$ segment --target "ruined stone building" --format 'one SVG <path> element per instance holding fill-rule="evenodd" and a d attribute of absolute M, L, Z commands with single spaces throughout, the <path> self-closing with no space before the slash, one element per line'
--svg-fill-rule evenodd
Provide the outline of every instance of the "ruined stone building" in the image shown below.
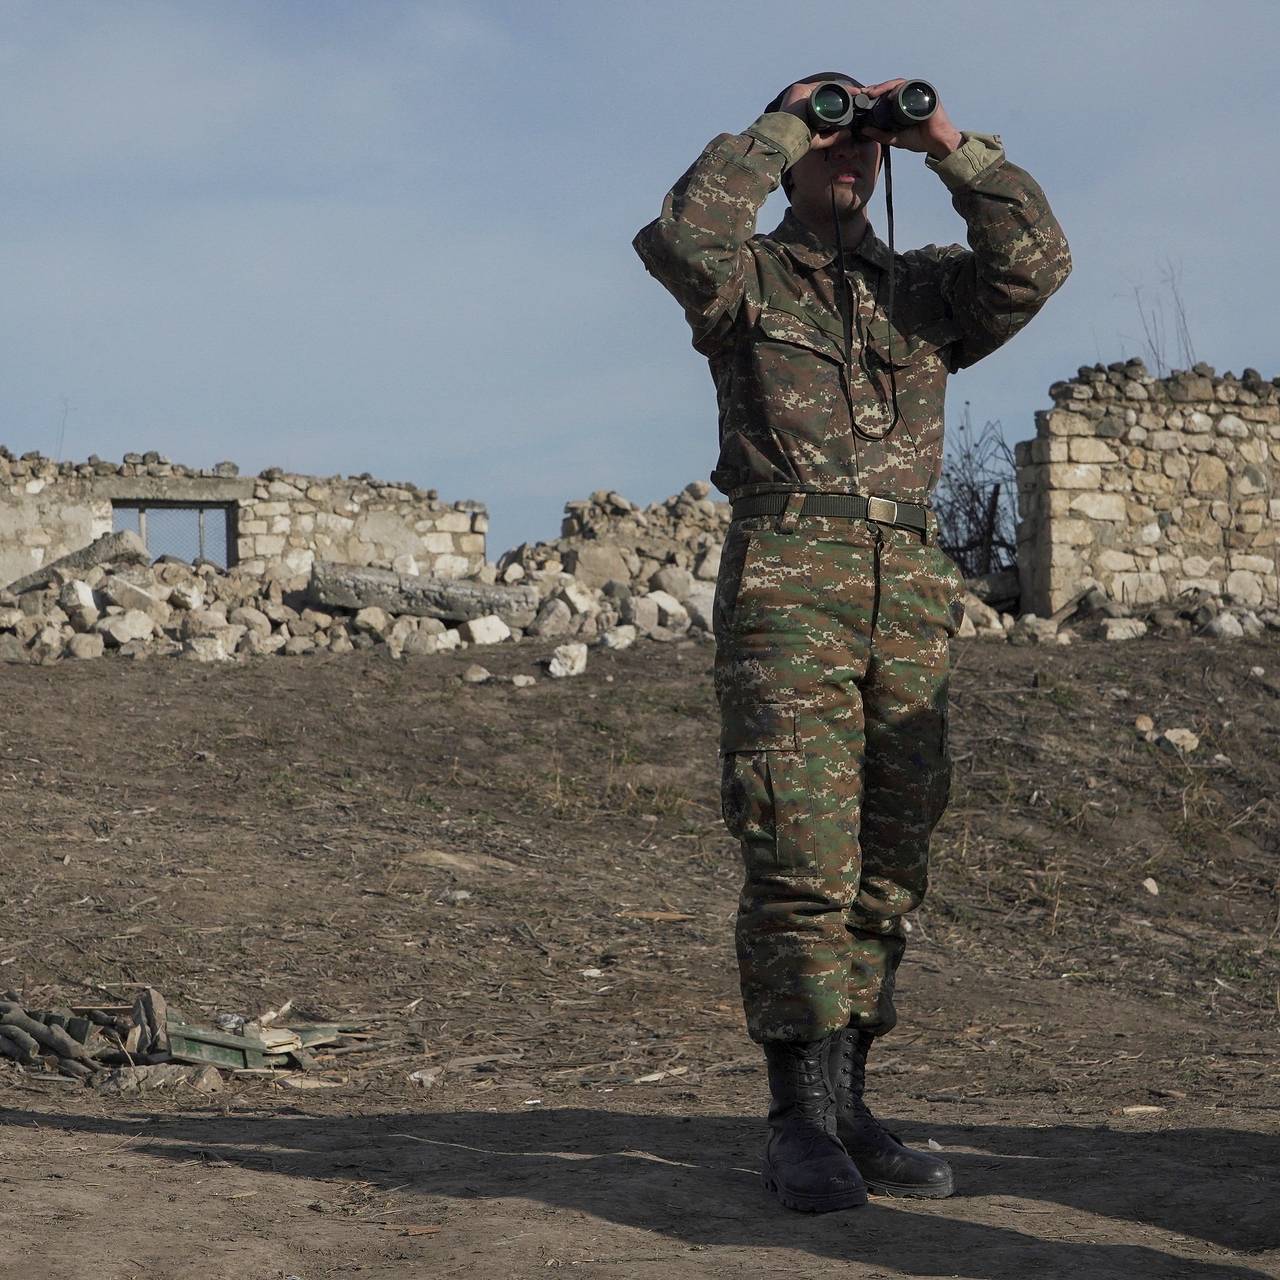
<path fill-rule="evenodd" d="M 1092 585 L 1136 609 L 1202 591 L 1245 609 L 1280 610 L 1280 558 L 1275 531 L 1280 515 L 1280 379 L 1269 383 L 1254 371 L 1218 376 L 1207 365 L 1155 379 L 1138 360 L 1081 368 L 1076 377 L 1050 387 L 1054 407 L 1036 414 L 1036 436 L 1015 447 L 1019 496 L 1018 560 L 1022 612 L 1047 616 Z M 32 453 L 16 458 L 0 446 L 0 588 L 113 530 L 131 529 L 142 536 L 153 558 L 167 554 L 284 582 L 304 578 L 315 560 L 450 578 L 474 577 L 485 567 L 487 512 L 475 501 L 443 503 L 433 491 L 364 476 L 319 478 L 272 471 L 243 478 L 232 463 L 199 470 L 173 464 L 155 453 L 126 455 L 122 464 L 55 462 Z M 563 543 L 517 547 L 497 564 L 507 582 L 515 572 L 554 565 L 598 589 L 611 579 L 646 589 L 665 567 L 713 579 L 728 511 L 699 481 L 682 494 L 671 511 L 641 510 L 615 495 L 568 505 Z"/>
<path fill-rule="evenodd" d="M 131 529 L 142 536 L 154 558 L 169 553 L 189 562 L 199 558 L 247 573 L 291 579 L 308 573 L 314 558 L 454 578 L 474 573 L 485 561 L 487 514 L 482 504 L 469 501 L 443 504 L 433 490 L 375 480 L 369 476 L 317 478 L 269 470 L 256 477 L 240 476 L 232 463 L 199 470 L 174 464 L 155 453 L 127 455 L 121 465 L 92 458 L 84 463 L 56 462 L 33 453 L 17 458 L 0 446 L 0 587 L 113 530 Z"/>
<path fill-rule="evenodd" d="M 1112 599 L 1141 607 L 1201 589 L 1251 609 L 1280 602 L 1276 528 L 1280 515 L 1280 380 L 1268 383 L 1254 370 L 1219 377 L 1207 364 L 1157 380 L 1137 359 L 1124 363 L 1080 368 L 1078 376 L 1050 388 L 1055 408 L 1036 414 L 1037 437 L 1017 446 L 1020 516 L 1018 555 L 1023 611 L 1047 616 L 1091 582 L 1100 585 Z"/>

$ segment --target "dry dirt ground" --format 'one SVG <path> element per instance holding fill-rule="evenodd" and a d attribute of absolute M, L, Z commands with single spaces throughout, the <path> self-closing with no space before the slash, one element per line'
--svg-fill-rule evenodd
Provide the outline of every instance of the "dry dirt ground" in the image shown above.
<path fill-rule="evenodd" d="M 224 669 L 161 660 L 0 669 L 0 984 L 35 1006 L 124 999 L 151 983 L 193 1019 L 268 1009 L 290 996 L 301 1013 L 365 1027 L 371 1048 L 328 1056 L 313 1092 L 255 1078 L 230 1079 L 221 1093 L 112 1097 L 0 1064 L 0 1276 L 18 1279 L 540 1276 L 554 1270 L 583 1277 L 906 1276 L 1247 1279 L 1280 1276 L 1280 968 L 1276 947 L 1280 913 L 1280 645 L 1149 640 L 1048 649 L 960 642 L 954 691 L 955 794 L 937 839 L 935 880 L 903 967 L 900 1029 L 872 1054 L 872 1100 L 913 1141 L 935 1140 L 955 1163 L 959 1194 L 943 1203 L 877 1199 L 858 1211 L 816 1217 L 792 1214 L 765 1198 L 757 1176 L 765 1089 L 756 1051 L 742 1034 L 731 942 L 738 856 L 719 825 L 709 647 L 689 643 L 594 655 L 578 680 L 462 685 L 472 657 L 271 659 Z M 1201 734 L 1201 749 L 1185 760 L 1141 741 L 1131 726 L 1140 712 Z M 536 672 L 544 650 L 528 642 L 479 655 L 495 673 Z"/>

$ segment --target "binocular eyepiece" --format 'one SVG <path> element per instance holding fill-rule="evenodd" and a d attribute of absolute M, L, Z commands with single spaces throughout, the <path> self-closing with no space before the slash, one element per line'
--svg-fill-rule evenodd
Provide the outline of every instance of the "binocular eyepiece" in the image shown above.
<path fill-rule="evenodd" d="M 806 113 L 809 124 L 816 132 L 850 128 L 855 137 L 866 126 L 890 133 L 917 125 L 929 119 L 937 109 L 938 95 L 933 86 L 922 80 L 909 80 L 891 92 L 874 99 L 842 81 L 823 81 L 815 85 L 806 103 Z"/>

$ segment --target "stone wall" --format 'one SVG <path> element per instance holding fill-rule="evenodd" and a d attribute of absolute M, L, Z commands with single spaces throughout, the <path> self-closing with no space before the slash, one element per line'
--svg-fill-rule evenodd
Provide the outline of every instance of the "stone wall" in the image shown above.
<path fill-rule="evenodd" d="M 1037 437 L 1016 446 L 1020 514 L 1018 558 L 1023 612 L 1048 616 L 1088 586 L 1100 586 L 1113 600 L 1136 607 L 1202 591 L 1248 607 L 1275 606 L 1280 598 L 1275 523 L 1280 517 L 1280 379 L 1268 383 L 1254 370 L 1219 377 L 1207 364 L 1157 380 L 1136 360 L 1081 368 L 1075 378 L 1049 388 L 1055 408 L 1036 413 Z"/>
<path fill-rule="evenodd" d="M 379 481 L 369 476 L 316 478 L 269 469 L 257 477 L 241 477 L 233 463 L 202 470 L 177 465 L 154 453 L 127 455 L 120 465 L 93 458 L 84 463 L 56 462 L 33 453 L 16 458 L 0 445 L 0 586 L 19 578 L 111 531 L 113 503 L 179 503 L 224 505 L 228 510 L 234 561 L 244 573 L 287 579 L 308 574 L 314 558 L 448 577 L 462 577 L 479 571 L 485 560 L 486 509 L 477 502 L 442 503 L 435 491 Z"/>
<path fill-rule="evenodd" d="M 313 559 L 392 569 L 400 573 L 456 578 L 476 573 L 484 563 L 488 517 L 484 505 L 467 500 L 448 505 L 439 501 L 434 490 L 422 491 L 411 485 L 383 483 L 368 476 L 316 478 L 269 470 L 255 479 L 251 496 L 240 502 L 237 525 L 239 562 L 245 572 L 268 573 L 281 568 L 293 575 L 309 573 Z"/>

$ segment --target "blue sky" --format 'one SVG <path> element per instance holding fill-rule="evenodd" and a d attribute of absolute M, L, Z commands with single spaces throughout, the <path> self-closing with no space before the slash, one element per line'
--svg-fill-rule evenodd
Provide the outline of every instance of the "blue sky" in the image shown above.
<path fill-rule="evenodd" d="M 0 273 L 1 443 L 54 453 L 67 405 L 63 457 L 153 448 L 199 466 L 229 457 L 251 472 L 272 464 L 318 473 L 371 471 L 491 505 L 491 556 L 520 539 L 555 535 L 563 502 L 604 486 L 648 502 L 708 473 L 715 461 L 715 398 L 677 307 L 644 272 L 628 244 L 673 182 L 715 133 L 744 129 L 780 86 L 815 69 L 838 66 L 867 81 L 904 73 L 933 80 L 959 127 L 1001 133 L 1010 156 L 1041 180 L 1071 239 L 1077 268 L 1062 293 L 1015 343 L 952 381 L 948 420 L 1000 418 L 1011 441 L 1029 436 L 1049 383 L 1086 362 L 1143 353 L 1134 288 L 1159 301 L 1166 262 L 1178 268 L 1197 356 L 1219 367 L 1278 374 L 1274 51 L 1280 44 L 1280 4 L 1267 0 L 1036 3 L 992 0 L 842 6 L 805 0 L 439 2 L 431 0 L 93 0 L 0 0 Z M 899 246 L 964 238 L 944 189 L 916 157 L 902 156 L 894 171 Z M 760 218 L 769 230 L 783 212 L 775 195 Z"/>

